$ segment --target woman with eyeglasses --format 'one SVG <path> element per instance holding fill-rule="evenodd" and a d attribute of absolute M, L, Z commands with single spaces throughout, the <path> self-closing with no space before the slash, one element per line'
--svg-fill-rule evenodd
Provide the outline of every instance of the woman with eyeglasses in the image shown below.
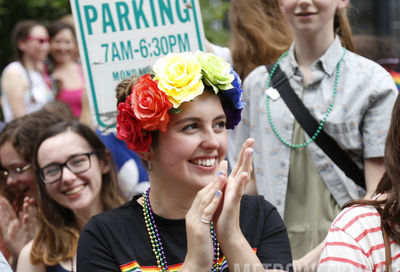
<path fill-rule="evenodd" d="M 53 124 L 63 120 L 61 116 L 53 114 L 45 109 L 42 109 L 32 114 L 17 118 L 7 124 L 0 134 L 0 215 L 0 228 L 2 236 L 0 239 L 1 250 L 11 265 L 15 267 L 18 255 L 23 246 L 29 242 L 34 237 L 37 228 L 36 211 L 36 202 L 38 195 L 33 168 L 31 163 L 34 155 L 33 144 L 41 130 Z"/>
<path fill-rule="evenodd" d="M 44 104 L 55 99 L 50 87 L 50 81 L 44 63 L 47 57 L 49 50 L 49 40 L 48 33 L 45 27 L 36 21 L 21 21 L 14 27 L 11 38 L 13 48 L 15 52 L 15 61 L 6 66 L 1 76 L 2 102 L 3 113 L 5 121 L 8 122 L 15 118 L 39 110 Z"/>
<path fill-rule="evenodd" d="M 27 244 L 22 250 L 18 260 L 17 271 L 76 271 L 76 251 L 80 231 L 89 219 L 96 214 L 116 207 L 123 203 L 123 198 L 119 190 L 117 183 L 116 171 L 112 162 L 110 153 L 92 129 L 76 121 L 65 121 L 49 127 L 41 133 L 35 145 L 35 153 L 33 167 L 37 174 L 37 181 L 39 193 L 38 204 L 40 211 L 39 229 L 33 241 Z"/>

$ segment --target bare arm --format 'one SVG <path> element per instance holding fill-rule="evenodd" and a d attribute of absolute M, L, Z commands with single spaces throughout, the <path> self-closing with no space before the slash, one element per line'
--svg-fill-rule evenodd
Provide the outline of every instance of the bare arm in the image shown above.
<path fill-rule="evenodd" d="M 312 272 L 317 271 L 320 255 L 321 255 L 323 248 L 324 241 L 322 241 L 322 242 L 309 252 L 301 258 L 297 260 L 293 261 L 294 272 L 298 272 L 308 271 Z"/>
<path fill-rule="evenodd" d="M 376 158 L 371 158 L 365 159 L 364 164 L 364 171 L 365 175 L 366 185 L 367 192 L 365 198 L 370 198 L 374 192 L 385 170 L 382 157 L 378 157 Z M 320 255 L 322 251 L 323 245 L 324 242 L 321 242 L 318 246 L 313 249 L 304 256 L 298 260 L 294 261 L 294 268 L 296 272 L 299 271 L 316 271 Z"/>
<path fill-rule="evenodd" d="M 33 240 L 26 245 L 24 247 L 21 251 L 20 255 L 19 255 L 17 267 L 16 272 L 23 272 L 27 271 L 34 272 L 45 272 L 45 266 L 42 264 L 33 265 L 30 261 L 30 254 L 33 242 Z"/>
<path fill-rule="evenodd" d="M 86 89 L 85 89 L 82 95 L 82 108 L 81 115 L 79 119 L 80 122 L 94 129 L 94 126 L 91 119 L 91 115 L 90 111 L 89 102 L 87 94 Z"/>
<path fill-rule="evenodd" d="M 16 69 L 10 68 L 3 73 L 1 84 L 2 90 L 7 97 L 14 118 L 19 117 L 25 115 L 26 111 L 25 110 L 25 106 L 23 102 L 24 100 L 24 93 L 29 87 L 29 83 L 24 75 L 22 75 L 20 71 Z"/>
<path fill-rule="evenodd" d="M 379 182 L 385 171 L 385 169 L 383 161 L 383 157 L 379 157 L 375 158 L 368 158 L 364 160 L 364 171 L 366 184 L 366 188 L 367 192 L 365 198 L 369 199 L 375 191 L 376 187 Z"/>

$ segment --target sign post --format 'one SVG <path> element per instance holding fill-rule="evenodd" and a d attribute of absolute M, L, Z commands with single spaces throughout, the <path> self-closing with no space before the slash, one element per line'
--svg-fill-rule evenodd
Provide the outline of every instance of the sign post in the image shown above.
<path fill-rule="evenodd" d="M 176 53 L 203 50 L 204 42 L 204 33 L 198 0 L 121 0 L 117 1 L 101 0 L 70 0 L 74 19 L 82 65 L 85 73 L 86 90 L 91 107 L 92 118 L 96 127 L 104 131 L 115 126 L 117 110 L 115 94 L 115 88 L 120 81 L 135 75 L 139 76 L 150 71 L 152 64 L 160 57 L 172 52 Z"/>

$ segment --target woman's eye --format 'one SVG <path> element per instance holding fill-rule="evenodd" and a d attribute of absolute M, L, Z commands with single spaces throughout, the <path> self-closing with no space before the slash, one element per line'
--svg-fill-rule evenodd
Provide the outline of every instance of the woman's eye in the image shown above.
<path fill-rule="evenodd" d="M 183 127 L 182 131 L 188 131 L 193 130 L 198 128 L 198 125 L 196 124 L 188 124 L 190 125 L 185 125 L 187 126 Z"/>
<path fill-rule="evenodd" d="M 226 126 L 226 121 L 221 121 L 217 123 L 216 122 L 216 126 L 215 124 L 216 128 L 222 129 L 220 128 L 225 128 Z"/>

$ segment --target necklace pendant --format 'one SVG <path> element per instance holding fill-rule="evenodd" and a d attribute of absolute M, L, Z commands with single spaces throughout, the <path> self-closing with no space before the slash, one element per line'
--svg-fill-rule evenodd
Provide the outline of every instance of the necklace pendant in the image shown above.
<path fill-rule="evenodd" d="M 275 101 L 276 100 L 280 98 L 280 94 L 279 94 L 278 90 L 272 87 L 268 87 L 270 88 L 266 89 L 265 94 L 271 99 Z"/>

